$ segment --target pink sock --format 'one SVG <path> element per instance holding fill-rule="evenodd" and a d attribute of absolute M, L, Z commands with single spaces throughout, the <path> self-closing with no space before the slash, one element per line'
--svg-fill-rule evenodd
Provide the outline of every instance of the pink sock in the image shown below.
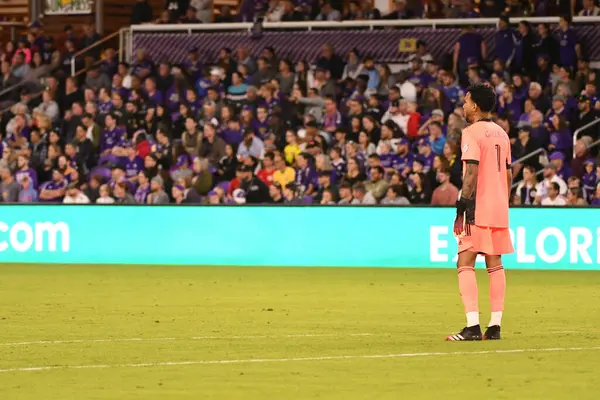
<path fill-rule="evenodd" d="M 478 312 L 478 291 L 476 277 L 474 267 L 468 267 L 459 267 L 458 272 L 459 288 L 463 304 L 465 309 L 465 313 Z"/>
<path fill-rule="evenodd" d="M 487 269 L 490 281 L 490 294 L 491 312 L 500 312 L 504 311 L 504 305 L 506 290 L 506 281 L 505 272 L 503 267 L 504 266 L 501 265 Z"/>

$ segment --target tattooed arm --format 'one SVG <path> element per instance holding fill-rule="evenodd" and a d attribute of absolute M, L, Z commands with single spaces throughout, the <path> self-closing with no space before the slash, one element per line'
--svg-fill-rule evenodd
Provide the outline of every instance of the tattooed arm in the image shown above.
<path fill-rule="evenodd" d="M 470 225 L 475 225 L 475 200 L 477 187 L 478 173 L 478 168 L 479 166 L 477 161 L 467 160 L 465 167 L 465 174 L 463 180 L 463 185 L 460 199 L 456 202 L 457 214 L 454 225 L 454 233 L 458 236 L 465 234 L 470 236 Z"/>
<path fill-rule="evenodd" d="M 465 175 L 463 179 L 463 185 L 462 190 L 461 199 L 475 200 L 475 196 L 476 192 L 478 175 L 478 162 L 471 161 L 467 161 L 465 168 Z"/>
<path fill-rule="evenodd" d="M 509 203 L 510 204 L 511 195 L 512 185 L 512 171 L 510 167 L 511 166 L 507 166 L 506 172 L 507 182 L 507 188 Z"/>

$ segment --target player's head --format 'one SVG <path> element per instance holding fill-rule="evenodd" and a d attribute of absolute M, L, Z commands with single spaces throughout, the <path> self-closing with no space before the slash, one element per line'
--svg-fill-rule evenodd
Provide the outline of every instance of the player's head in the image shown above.
<path fill-rule="evenodd" d="M 463 108 L 468 121 L 472 122 L 476 116 L 482 117 L 487 115 L 492 112 L 496 104 L 496 95 L 493 88 L 486 84 L 476 84 L 469 87 L 464 103 Z"/>

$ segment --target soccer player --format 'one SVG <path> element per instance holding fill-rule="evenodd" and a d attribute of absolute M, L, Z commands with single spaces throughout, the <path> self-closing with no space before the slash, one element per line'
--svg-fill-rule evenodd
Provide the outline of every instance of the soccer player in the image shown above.
<path fill-rule="evenodd" d="M 470 86 L 466 95 L 463 110 L 471 125 L 463 130 L 462 139 L 462 158 L 464 169 L 462 193 L 457 203 L 457 214 L 454 225 L 454 234 L 459 238 L 457 267 L 458 271 L 459 288 L 467 319 L 467 325 L 460 333 L 448 336 L 445 340 L 454 341 L 470 341 L 486 339 L 491 340 L 500 339 L 500 329 L 506 289 L 505 274 L 500 255 L 514 252 L 508 228 L 509 218 L 508 214 L 510 190 L 512 180 L 510 142 L 508 135 L 502 128 L 491 120 L 491 113 L 497 100 L 493 88 L 482 84 Z M 478 291 L 474 266 L 478 254 L 484 254 L 490 283 L 491 319 L 484 336 L 479 325 Z"/>

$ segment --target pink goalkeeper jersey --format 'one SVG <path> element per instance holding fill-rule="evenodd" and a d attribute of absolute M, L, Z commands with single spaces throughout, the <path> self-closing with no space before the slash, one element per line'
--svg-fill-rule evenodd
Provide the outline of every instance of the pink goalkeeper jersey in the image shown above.
<path fill-rule="evenodd" d="M 487 120 L 477 122 L 464 129 L 462 135 L 462 159 L 464 164 L 469 160 L 478 162 L 478 178 L 476 190 L 476 196 L 475 225 L 485 227 L 508 228 L 509 224 L 508 212 L 509 206 L 509 196 L 507 184 L 507 168 L 510 168 L 511 160 L 511 151 L 510 140 L 506 132 L 496 123 Z"/>

